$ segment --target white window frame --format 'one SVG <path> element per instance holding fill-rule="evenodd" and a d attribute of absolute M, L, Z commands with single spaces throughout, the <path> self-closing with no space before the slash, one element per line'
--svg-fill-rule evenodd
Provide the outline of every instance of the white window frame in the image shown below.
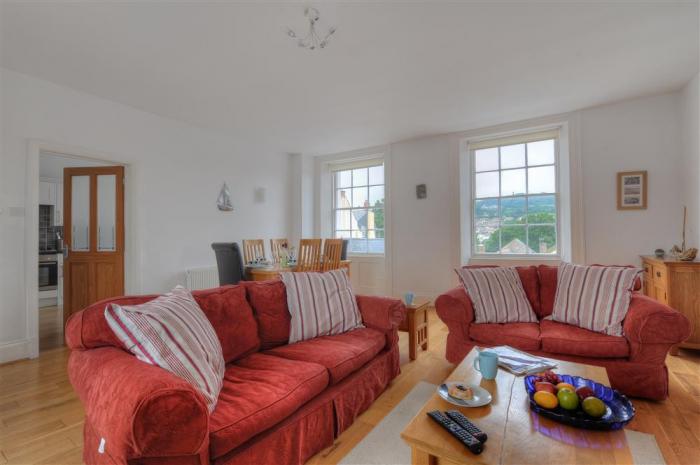
<path fill-rule="evenodd" d="M 369 188 L 375 186 L 382 186 L 384 189 L 384 205 L 382 208 L 384 212 L 384 228 L 380 229 L 384 232 L 384 253 L 356 252 L 348 251 L 348 256 L 365 257 L 385 257 L 387 254 L 387 192 L 386 171 L 387 167 L 384 158 L 371 157 L 371 158 L 334 163 L 329 164 L 331 194 L 332 198 L 330 204 L 330 236 L 336 238 L 336 212 L 339 210 L 347 210 L 351 212 L 355 210 L 364 208 L 362 207 L 338 208 L 336 192 L 338 188 L 336 184 L 336 173 L 339 171 L 346 171 L 356 169 L 369 168 L 382 165 L 385 173 L 382 184 L 370 184 L 368 178 L 366 186 L 358 186 L 368 188 L 368 200 L 369 198 Z M 350 189 L 356 187 L 351 183 Z"/>
<path fill-rule="evenodd" d="M 510 262 L 514 264 L 532 262 L 555 262 L 572 260 L 572 235 L 576 234 L 578 242 L 580 233 L 578 229 L 583 227 L 578 205 L 574 212 L 572 202 L 571 169 L 571 134 L 569 120 L 557 120 L 552 118 L 547 122 L 533 121 L 531 127 L 525 122 L 465 132 L 458 135 L 454 139 L 459 149 L 459 174 L 461 242 L 461 263 L 493 263 Z M 473 149 L 487 142 L 512 139 L 514 144 L 521 138 L 548 131 L 557 131 L 555 156 L 557 213 L 557 236 L 558 254 L 518 254 L 476 253 L 474 237 L 474 188 Z M 575 254 L 578 258 L 584 254 L 583 244 L 577 244 Z M 507 142 L 495 145 L 509 145 Z M 575 217 L 576 225 L 571 224 Z"/>

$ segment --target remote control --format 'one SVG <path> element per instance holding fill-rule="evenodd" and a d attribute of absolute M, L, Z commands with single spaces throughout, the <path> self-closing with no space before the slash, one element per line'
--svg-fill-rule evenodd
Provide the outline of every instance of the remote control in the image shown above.
<path fill-rule="evenodd" d="M 483 449 L 483 443 L 478 440 L 467 431 L 439 411 L 435 410 L 427 413 L 427 415 L 461 442 L 474 454 L 480 454 Z"/>
<path fill-rule="evenodd" d="M 478 440 L 483 443 L 488 439 L 487 434 L 482 431 L 475 425 L 465 416 L 460 412 L 456 410 L 445 411 L 445 413 L 448 417 L 460 426 L 467 431 Z"/>

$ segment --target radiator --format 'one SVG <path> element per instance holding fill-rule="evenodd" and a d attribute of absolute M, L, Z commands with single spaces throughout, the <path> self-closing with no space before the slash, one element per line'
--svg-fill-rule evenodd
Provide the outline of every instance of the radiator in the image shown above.
<path fill-rule="evenodd" d="M 213 288 L 219 286 L 218 270 L 216 266 L 212 267 L 196 268 L 186 270 L 186 285 L 188 289 L 193 290 Z"/>

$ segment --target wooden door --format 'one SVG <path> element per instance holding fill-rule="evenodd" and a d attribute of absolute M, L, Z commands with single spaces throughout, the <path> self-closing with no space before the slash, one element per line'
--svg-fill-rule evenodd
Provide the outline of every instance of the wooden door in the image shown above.
<path fill-rule="evenodd" d="M 64 168 L 64 247 L 66 251 L 64 262 L 64 303 L 63 308 L 64 324 L 72 314 L 99 300 L 124 294 L 124 168 L 120 166 L 105 167 Z"/>

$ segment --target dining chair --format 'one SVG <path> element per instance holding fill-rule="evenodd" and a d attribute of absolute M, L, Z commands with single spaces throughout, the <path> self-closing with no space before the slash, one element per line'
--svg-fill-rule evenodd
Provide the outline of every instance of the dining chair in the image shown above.
<path fill-rule="evenodd" d="M 256 239 L 254 240 L 242 240 L 243 244 L 244 258 L 245 264 L 251 263 L 253 261 L 260 258 L 265 259 L 264 241 L 261 239 Z"/>
<path fill-rule="evenodd" d="M 222 286 L 232 284 L 237 284 L 244 279 L 244 269 L 240 249 L 237 243 L 212 243 L 211 246 L 215 253 L 219 278 L 219 285 Z"/>
<path fill-rule="evenodd" d="M 281 239 L 270 239 L 271 258 L 274 263 L 280 263 L 283 249 L 288 249 L 288 241 L 285 237 Z"/>
<path fill-rule="evenodd" d="M 343 246 L 343 239 L 325 239 L 323 246 L 323 257 L 321 265 L 321 270 L 325 272 L 326 271 L 332 270 L 340 268 L 340 263 Z"/>
<path fill-rule="evenodd" d="M 320 256 L 322 239 L 301 239 L 300 242 L 296 268 L 295 271 L 320 271 Z"/>

